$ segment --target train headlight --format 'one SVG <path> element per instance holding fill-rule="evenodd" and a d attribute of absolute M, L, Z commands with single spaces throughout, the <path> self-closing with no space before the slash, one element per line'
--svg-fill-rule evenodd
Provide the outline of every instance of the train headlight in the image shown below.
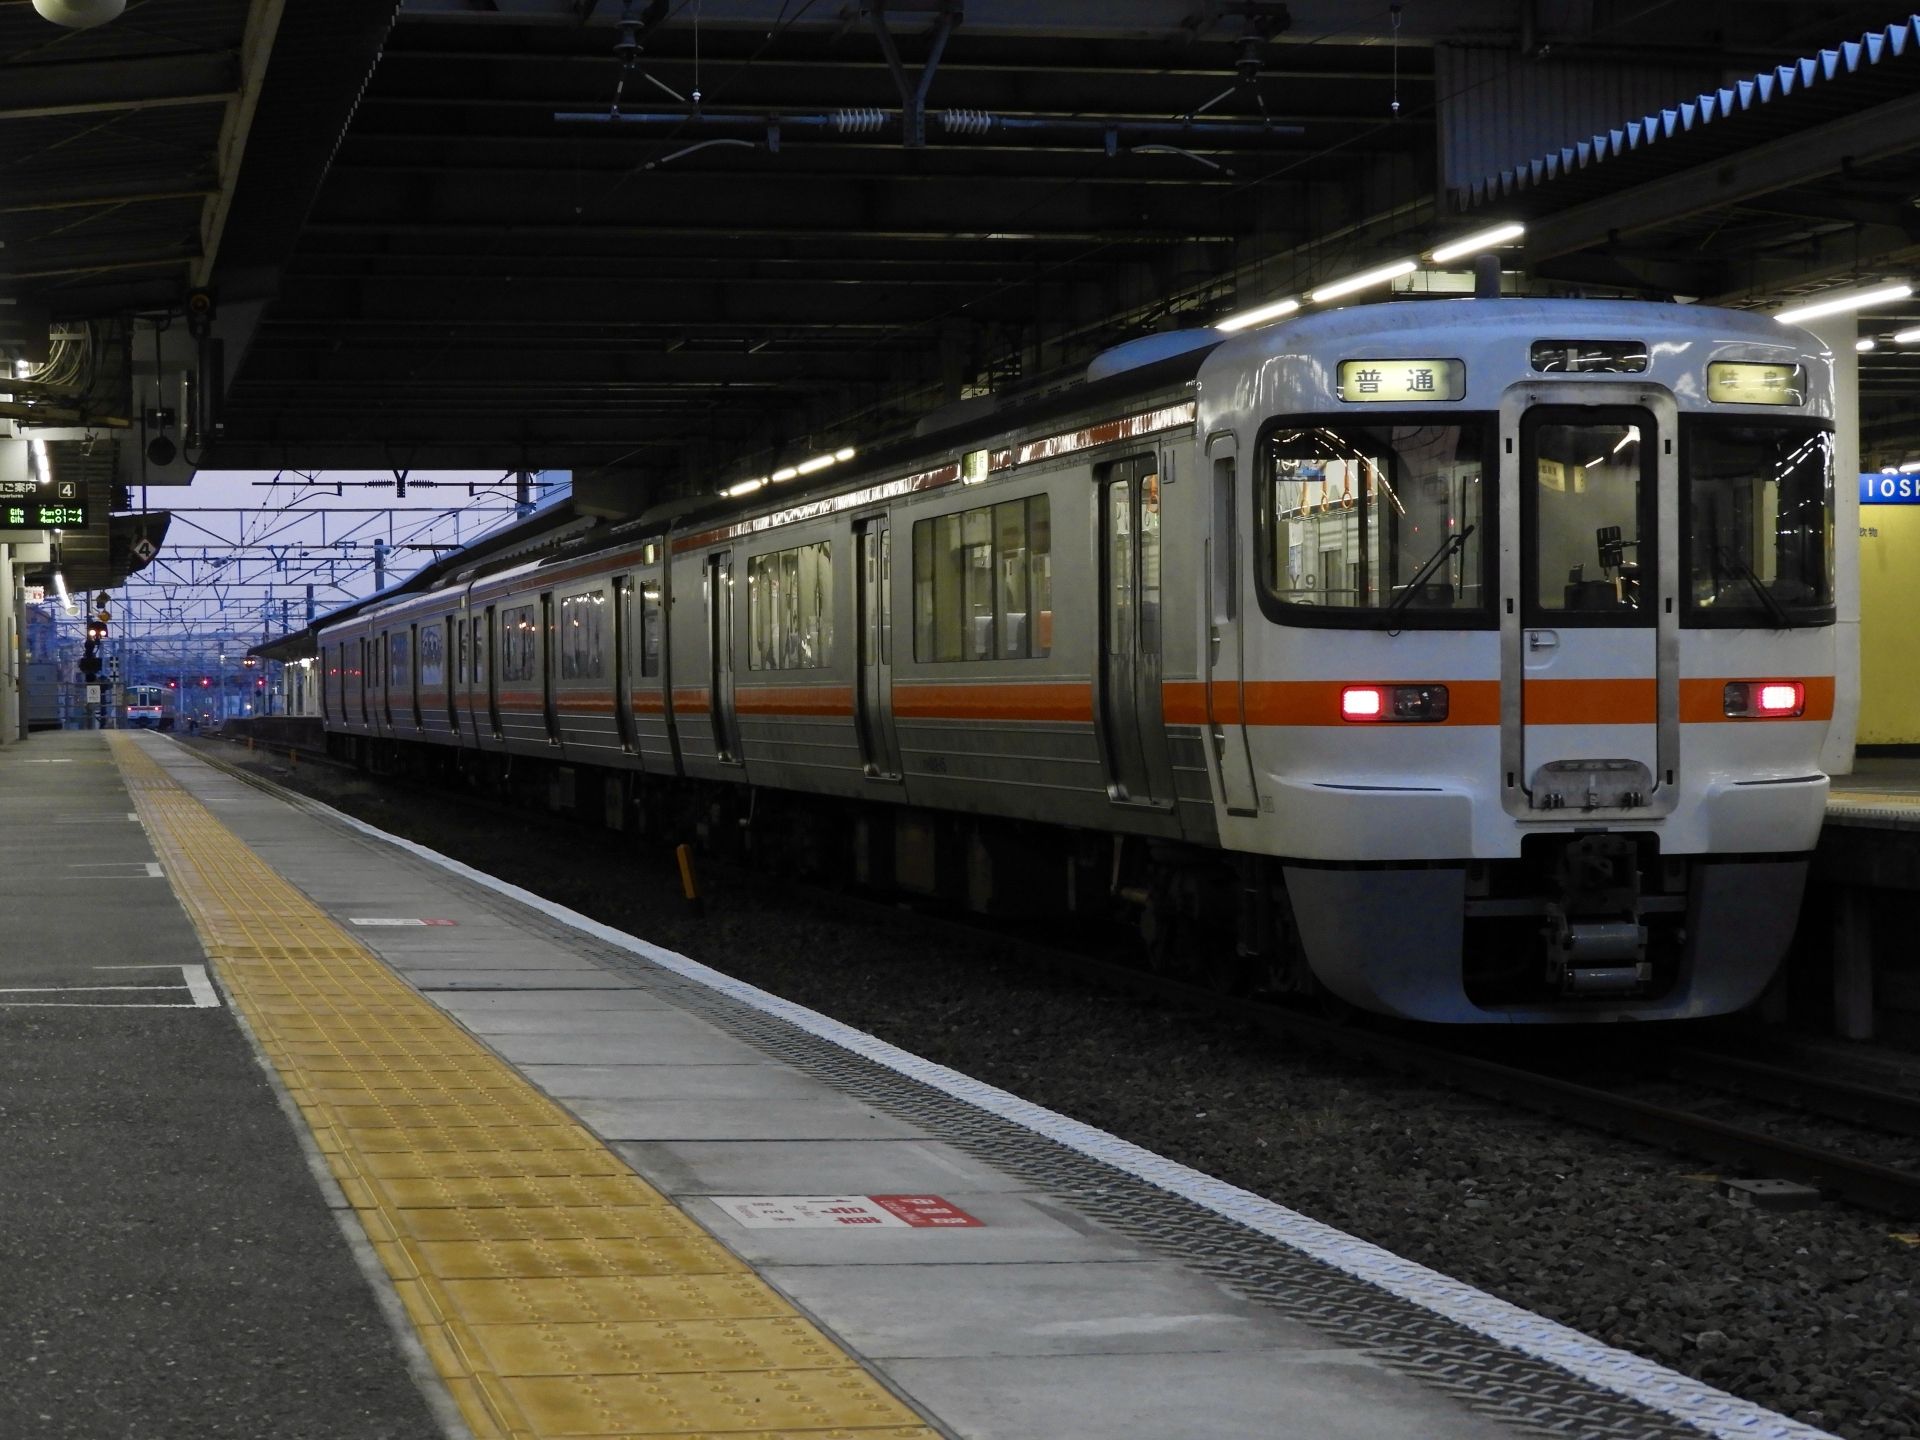
<path fill-rule="evenodd" d="M 1724 692 L 1724 713 L 1731 718 L 1789 718 L 1801 715 L 1805 707 L 1805 685 L 1796 681 L 1747 681 L 1727 683 Z"/>
<path fill-rule="evenodd" d="M 1445 721 L 1449 708 L 1448 690 L 1445 685 L 1427 684 L 1423 685 L 1368 685 L 1344 687 L 1341 692 L 1341 715 L 1345 721 L 1357 723 L 1428 723 Z"/>

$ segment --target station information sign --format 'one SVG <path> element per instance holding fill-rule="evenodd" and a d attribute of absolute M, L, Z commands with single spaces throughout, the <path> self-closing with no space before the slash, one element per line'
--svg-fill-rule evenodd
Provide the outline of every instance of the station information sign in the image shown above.
<path fill-rule="evenodd" d="M 1877 473 L 1863 473 L 1860 477 L 1860 504 L 1865 505 L 1907 505 L 1920 504 L 1920 473 L 1881 472 Z"/>
<path fill-rule="evenodd" d="M 88 504 L 81 500 L 60 501 L 34 498 L 24 499 L 0 498 L 0 529 L 15 530 L 51 529 L 83 529 L 89 524 Z"/>

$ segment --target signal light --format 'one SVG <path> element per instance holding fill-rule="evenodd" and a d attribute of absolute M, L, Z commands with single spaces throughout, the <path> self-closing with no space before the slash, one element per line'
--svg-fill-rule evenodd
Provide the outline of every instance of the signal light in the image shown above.
<path fill-rule="evenodd" d="M 1730 718 L 1789 718 L 1802 715 L 1805 703 L 1805 685 L 1797 681 L 1752 681 L 1748 682 L 1730 682 L 1724 687 L 1723 712 Z"/>
<path fill-rule="evenodd" d="M 1449 697 L 1446 685 L 1430 684 L 1406 685 L 1366 685 L 1344 687 L 1341 693 L 1341 715 L 1344 720 L 1355 723 L 1438 723 L 1446 720 L 1449 712 Z"/>

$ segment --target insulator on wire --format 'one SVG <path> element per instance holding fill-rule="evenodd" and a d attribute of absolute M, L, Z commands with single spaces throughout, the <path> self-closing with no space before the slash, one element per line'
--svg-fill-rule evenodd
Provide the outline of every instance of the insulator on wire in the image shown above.
<path fill-rule="evenodd" d="M 996 118 L 992 113 L 980 110 L 956 109 L 941 112 L 942 124 L 947 131 L 957 134 L 984 135 L 996 124 Z"/>
<path fill-rule="evenodd" d="M 836 111 L 832 114 L 832 122 L 836 130 L 844 134 L 877 132 L 887 124 L 889 117 L 888 112 L 878 108 L 855 108 Z"/>

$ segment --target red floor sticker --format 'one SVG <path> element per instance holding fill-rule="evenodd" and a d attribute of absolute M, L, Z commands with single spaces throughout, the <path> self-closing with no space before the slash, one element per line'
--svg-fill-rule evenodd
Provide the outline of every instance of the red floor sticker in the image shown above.
<path fill-rule="evenodd" d="M 938 1196 L 924 1195 L 874 1195 L 866 1198 L 915 1227 L 979 1227 L 984 1223 Z"/>

